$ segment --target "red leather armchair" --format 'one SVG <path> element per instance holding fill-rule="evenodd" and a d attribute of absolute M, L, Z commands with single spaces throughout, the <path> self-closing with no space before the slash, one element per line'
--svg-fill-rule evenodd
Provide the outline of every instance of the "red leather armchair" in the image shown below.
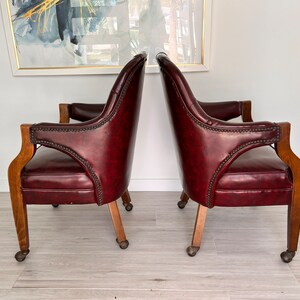
<path fill-rule="evenodd" d="M 290 123 L 252 122 L 250 102 L 225 103 L 209 104 L 201 103 L 196 100 L 187 82 L 179 70 L 164 53 L 158 53 L 157 58 L 160 69 L 169 113 L 174 133 L 181 179 L 184 191 L 178 206 L 183 208 L 189 198 L 199 203 L 192 243 L 187 249 L 188 255 L 195 256 L 200 247 L 207 209 L 216 206 L 230 207 L 247 206 L 288 205 L 288 237 L 287 250 L 280 254 L 283 262 L 290 262 L 293 258 L 297 249 L 300 221 L 300 173 L 300 161 L 290 148 L 289 141 Z M 224 121 L 241 114 L 245 123 L 232 123 Z M 221 110 L 217 109 L 223 106 Z"/>
<path fill-rule="evenodd" d="M 129 184 L 137 126 L 139 115 L 143 83 L 146 54 L 142 53 L 134 57 L 121 71 L 111 91 L 106 105 L 100 105 L 101 109 L 96 105 L 75 104 L 69 105 L 64 104 L 60 105 L 60 123 L 67 123 L 70 117 L 84 122 L 73 124 L 60 124 L 42 123 L 31 125 L 21 125 L 22 145 L 20 153 L 11 163 L 8 171 L 11 200 L 20 249 L 14 257 L 19 261 L 23 261 L 29 253 L 29 241 L 26 206 L 32 204 L 51 204 L 55 206 L 62 204 L 87 204 L 94 203 L 100 205 L 108 204 L 119 245 L 122 249 L 126 249 L 128 245 L 116 201 L 121 195 L 128 210 L 132 209 L 127 188 Z"/>

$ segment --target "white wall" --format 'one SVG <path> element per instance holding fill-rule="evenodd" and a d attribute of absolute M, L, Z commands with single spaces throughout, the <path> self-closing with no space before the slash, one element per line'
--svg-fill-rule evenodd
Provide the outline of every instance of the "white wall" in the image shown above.
<path fill-rule="evenodd" d="M 195 94 L 199 99 L 208 101 L 221 100 L 234 100 L 251 99 L 253 103 L 253 115 L 255 120 L 288 121 L 292 123 L 292 146 L 296 154 L 300 155 L 300 120 L 298 116 L 300 105 L 300 0 L 213 0 L 211 61 L 210 72 L 185 74 Z M 8 191 L 7 178 L 7 168 L 10 162 L 18 153 L 20 146 L 19 124 L 45 121 L 56 122 L 58 118 L 58 103 L 63 102 L 105 102 L 110 88 L 117 77 L 113 75 L 32 77 L 12 77 L 3 27 L 1 23 L 0 34 L 0 89 L 1 93 L 0 126 L 0 191 Z M 145 76 L 143 99 L 132 177 L 131 190 L 180 190 L 178 178 L 177 167 L 164 101 L 159 74 L 150 74 Z"/>

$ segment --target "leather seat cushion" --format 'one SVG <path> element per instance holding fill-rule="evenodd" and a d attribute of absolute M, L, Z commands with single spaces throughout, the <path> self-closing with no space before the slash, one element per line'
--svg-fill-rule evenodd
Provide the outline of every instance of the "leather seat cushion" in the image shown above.
<path fill-rule="evenodd" d="M 215 194 L 215 205 L 224 206 L 261 205 L 288 204 L 291 200 L 292 190 L 293 186 L 291 173 L 287 165 L 280 160 L 273 148 L 268 146 L 253 149 L 244 153 L 234 161 L 220 179 L 217 186 Z"/>
<path fill-rule="evenodd" d="M 289 172 L 288 166 L 283 162 L 280 159 L 273 148 L 267 146 L 253 149 L 243 154 L 234 161 L 229 167 L 218 183 L 218 188 L 225 189 L 259 189 L 282 188 L 292 188 L 292 183 Z"/>
<path fill-rule="evenodd" d="M 48 204 L 95 203 L 94 190 L 93 184 L 79 163 L 67 155 L 57 150 L 41 146 L 36 152 L 33 158 L 23 169 L 21 177 L 22 192 L 25 203 L 30 204 Z"/>

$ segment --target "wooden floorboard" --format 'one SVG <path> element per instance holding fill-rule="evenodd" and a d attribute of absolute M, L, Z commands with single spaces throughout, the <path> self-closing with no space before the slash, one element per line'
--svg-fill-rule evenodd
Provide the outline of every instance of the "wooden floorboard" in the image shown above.
<path fill-rule="evenodd" d="M 291 264 L 282 263 L 278 254 L 286 248 L 286 207 L 225 208 L 209 209 L 200 252 L 193 258 L 186 256 L 185 249 L 191 242 L 197 207 L 195 203 L 189 202 L 185 209 L 179 210 L 176 204 L 181 194 L 176 192 L 131 192 L 134 209 L 127 213 L 120 202 L 119 207 L 127 237 L 130 243 L 128 249 L 121 250 L 115 240 L 115 234 L 107 207 L 99 207 L 95 205 L 69 206 L 61 206 L 56 209 L 51 206 L 29 206 L 28 211 L 31 251 L 26 260 L 20 264 L 15 261 L 14 255 L 18 248 L 9 197 L 8 193 L 0 193 L 0 299 L 150 299 L 215 299 L 220 300 L 275 299 L 300 300 L 300 256 L 296 256 Z"/>

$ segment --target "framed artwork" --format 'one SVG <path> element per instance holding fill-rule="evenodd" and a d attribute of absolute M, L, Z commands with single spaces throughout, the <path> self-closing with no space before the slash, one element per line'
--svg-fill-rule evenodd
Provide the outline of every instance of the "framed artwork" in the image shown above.
<path fill-rule="evenodd" d="M 12 69 L 14 75 L 46 75 L 101 74 L 118 73 L 123 66 L 137 53 L 144 51 L 148 54 L 146 72 L 158 72 L 155 56 L 159 52 L 166 52 L 182 71 L 208 71 L 210 40 L 211 12 L 212 0 L 3 0 L 1 6 Z"/>

